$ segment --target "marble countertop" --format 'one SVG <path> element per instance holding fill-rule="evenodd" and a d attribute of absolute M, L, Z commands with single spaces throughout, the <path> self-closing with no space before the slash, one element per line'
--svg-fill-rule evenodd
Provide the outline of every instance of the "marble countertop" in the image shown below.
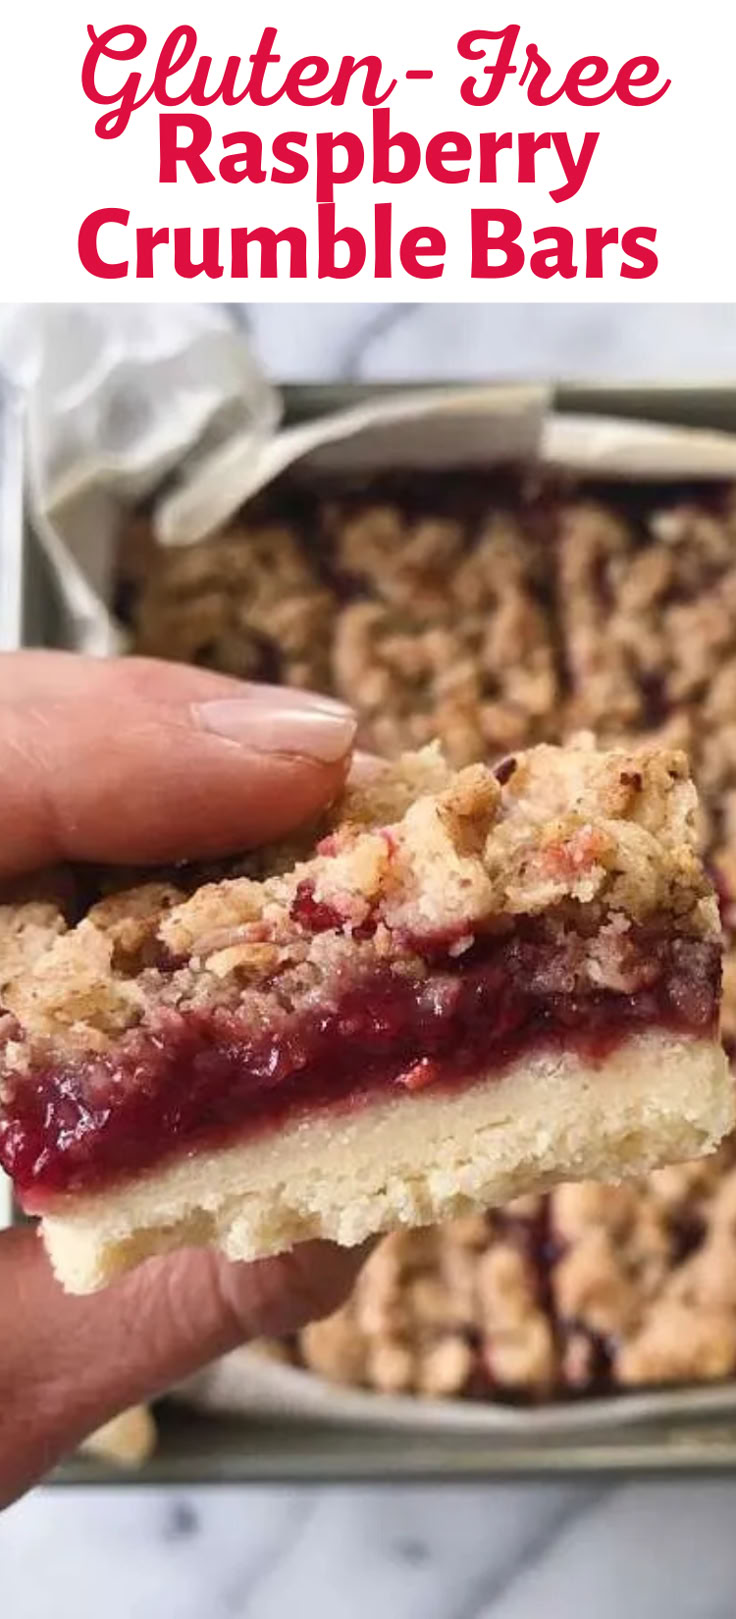
<path fill-rule="evenodd" d="M 292 381 L 339 380 L 485 380 L 492 378 L 536 380 L 683 381 L 736 381 L 736 305 L 435 305 L 406 303 L 374 305 L 263 305 L 243 310 L 263 365 L 277 379 Z"/>
<path fill-rule="evenodd" d="M 14 1619 L 89 1619 L 102 1612 L 107 1619 L 285 1619 L 294 1612 L 306 1619 L 471 1619 L 565 1619 L 587 1614 L 609 1619 L 732 1619 L 736 1596 L 736 1484 L 705 1482 L 657 1485 L 543 1485 L 268 1489 L 39 1491 L 11 1509 L 0 1522 L 3 1611 Z"/>
<path fill-rule="evenodd" d="M 106 1619 L 283 1619 L 295 1609 L 303 1619 L 436 1619 L 565 1619 L 577 1613 L 617 1619 L 730 1619 L 736 1607 L 736 1480 L 723 1482 L 531 1484 L 401 1487 L 39 1489 L 0 1518 L 3 1611 L 14 1619 L 90 1619 L 103 1610 Z M 285 380 L 536 378 L 724 381 L 736 378 L 736 306 L 429 306 L 405 305 L 267 306 L 243 311 L 263 363 L 273 376 Z"/>

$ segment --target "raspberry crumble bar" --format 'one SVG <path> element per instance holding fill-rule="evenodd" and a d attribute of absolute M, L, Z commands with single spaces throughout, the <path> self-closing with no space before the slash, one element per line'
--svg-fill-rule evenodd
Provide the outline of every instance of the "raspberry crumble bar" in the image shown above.
<path fill-rule="evenodd" d="M 381 769 L 366 787 L 352 789 L 304 843 L 243 858 L 213 882 L 191 869 L 123 891 L 83 873 L 76 902 L 34 898 L 4 906 L 0 918 L 1 1034 L 0 1157 L 26 1210 L 39 1215 L 58 1277 L 70 1291 L 90 1291 L 147 1256 L 182 1244 L 217 1243 L 231 1258 L 254 1259 L 321 1235 L 352 1246 L 373 1232 L 461 1215 L 567 1179 L 624 1177 L 711 1151 L 733 1124 L 732 1085 L 718 1035 L 721 945 L 717 903 L 696 851 L 696 799 L 684 754 L 656 746 L 601 752 L 582 738 L 564 749 L 541 744 L 492 768 L 476 764 L 454 774 L 432 747 Z"/>

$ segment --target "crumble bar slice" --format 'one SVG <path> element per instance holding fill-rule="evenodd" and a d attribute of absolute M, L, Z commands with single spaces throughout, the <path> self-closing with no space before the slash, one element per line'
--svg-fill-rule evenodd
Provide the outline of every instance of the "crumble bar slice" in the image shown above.
<path fill-rule="evenodd" d="M 584 741 L 563 749 L 542 745 L 500 763 L 451 773 L 433 748 L 384 769 L 369 786 L 348 792 L 323 827 L 314 851 L 260 851 L 213 884 L 190 872 L 96 899 L 74 926 L 40 898 L 3 908 L 0 1157 L 27 1211 L 40 1214 L 53 1265 L 69 1290 L 88 1291 L 155 1252 L 186 1244 L 217 1243 L 231 1258 L 254 1259 L 321 1235 L 354 1245 L 373 1232 L 456 1216 L 565 1180 L 627 1176 L 710 1151 L 733 1124 L 732 1086 L 717 1034 L 721 952 L 717 904 L 695 849 L 695 795 L 684 754 L 659 748 L 601 753 Z"/>

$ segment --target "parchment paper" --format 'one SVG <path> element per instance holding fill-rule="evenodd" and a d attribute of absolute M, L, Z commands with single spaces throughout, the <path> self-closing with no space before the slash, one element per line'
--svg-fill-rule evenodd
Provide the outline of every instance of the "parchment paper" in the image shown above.
<path fill-rule="evenodd" d="M 655 1391 L 566 1401 L 525 1409 L 498 1404 L 412 1396 L 394 1396 L 333 1385 L 311 1372 L 269 1360 L 254 1349 L 242 1348 L 218 1361 L 181 1386 L 174 1395 L 179 1402 L 225 1414 L 268 1416 L 286 1421 L 309 1419 L 337 1425 L 389 1427 L 435 1432 L 476 1434 L 495 1433 L 507 1439 L 560 1438 L 646 1422 L 705 1418 L 736 1413 L 736 1381 L 710 1387 Z"/>
<path fill-rule="evenodd" d="M 259 373 L 242 326 L 234 324 L 226 309 L 209 306 L 22 306 L 0 328 L 0 367 L 24 394 L 25 479 L 31 518 L 56 580 L 64 617 L 64 644 L 101 655 L 120 649 L 122 636 L 109 608 L 117 534 L 129 511 L 158 492 L 153 519 L 159 539 L 166 545 L 188 544 L 220 528 L 245 500 L 289 467 L 295 476 L 421 466 L 486 465 L 512 460 L 619 478 L 736 478 L 736 436 L 720 432 L 555 413 L 550 389 L 507 385 L 408 391 L 283 429 L 278 391 Z"/>
<path fill-rule="evenodd" d="M 108 609 L 117 535 L 127 513 L 163 486 L 175 491 L 180 477 L 196 481 L 221 455 L 248 465 L 277 430 L 280 413 L 279 396 L 256 368 L 244 330 L 234 325 L 225 310 L 208 306 L 22 305 L 0 329 L 0 368 L 21 391 L 24 401 L 25 480 L 31 519 L 55 577 L 65 616 L 65 643 L 88 653 L 107 654 L 119 648 L 120 634 Z M 208 518 L 213 527 L 230 513 L 219 509 L 217 484 L 209 486 Z"/>

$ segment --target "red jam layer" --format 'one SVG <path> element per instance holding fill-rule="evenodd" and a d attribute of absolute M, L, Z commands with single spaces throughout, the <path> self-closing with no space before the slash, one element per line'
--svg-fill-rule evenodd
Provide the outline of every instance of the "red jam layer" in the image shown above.
<path fill-rule="evenodd" d="M 460 958 L 434 960 L 429 976 L 420 981 L 381 969 L 342 995 L 337 1005 L 293 1014 L 269 1033 L 247 1027 L 243 1012 L 218 1008 L 183 1012 L 160 1008 L 153 1023 L 128 1032 L 111 1050 L 20 1074 L 8 1086 L 0 1120 L 0 1163 L 11 1176 L 28 1210 L 40 1210 L 59 1193 L 96 1189 L 188 1151 L 243 1138 L 329 1108 L 352 1108 L 391 1092 L 452 1089 L 498 1070 L 533 1048 L 556 1043 L 578 1047 L 591 1061 L 602 1061 L 615 1045 L 636 1031 L 656 1024 L 702 1036 L 716 1030 L 720 983 L 720 953 L 716 944 L 653 935 L 636 945 L 651 982 L 633 994 L 602 992 L 580 995 L 540 988 L 540 983 L 560 983 L 559 958 L 548 940 L 514 938 L 480 942 Z"/>

